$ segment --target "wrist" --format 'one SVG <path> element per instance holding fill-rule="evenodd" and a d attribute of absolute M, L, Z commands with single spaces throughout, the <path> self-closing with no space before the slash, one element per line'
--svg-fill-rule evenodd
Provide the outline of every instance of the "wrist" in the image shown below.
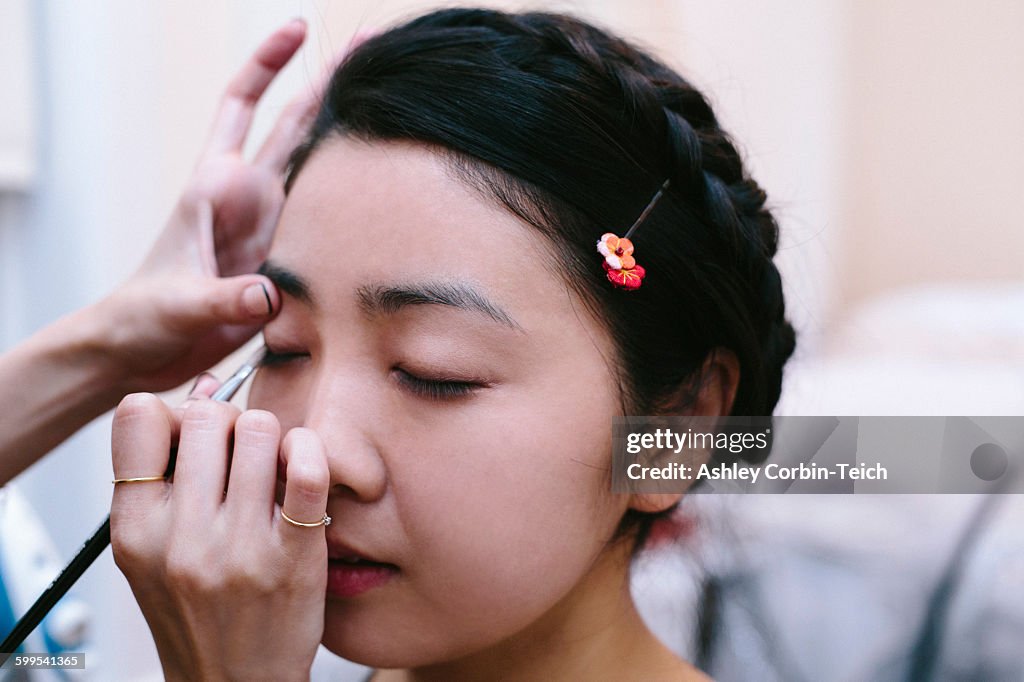
<path fill-rule="evenodd" d="M 121 397 L 119 386 L 108 359 L 104 355 L 94 323 L 88 315 L 74 313 L 44 328 L 0 357 L 0 384 L 11 389 L 0 397 L 0 411 L 5 417 L 5 427 L 0 434 L 0 485 L 12 478 L 84 425 L 115 405 Z"/>
<path fill-rule="evenodd" d="M 306 665 L 303 673 L 301 664 L 295 669 L 273 671 L 263 665 L 257 672 L 247 668 L 245 671 L 233 670 L 226 670 L 220 665 L 212 667 L 200 666 L 198 671 L 186 671 L 185 667 L 176 663 L 170 664 L 164 661 L 162 656 L 162 668 L 165 682 L 191 682 L 197 679 L 220 682 L 261 682 L 265 680 L 269 682 L 310 682 L 312 662 Z"/>
<path fill-rule="evenodd" d="M 43 348 L 48 350 L 51 363 L 60 368 L 76 383 L 81 396 L 100 401 L 108 410 L 128 391 L 124 369 L 125 363 L 116 350 L 117 320 L 110 318 L 102 301 L 74 312 L 62 318 L 49 327 L 40 332 Z"/>

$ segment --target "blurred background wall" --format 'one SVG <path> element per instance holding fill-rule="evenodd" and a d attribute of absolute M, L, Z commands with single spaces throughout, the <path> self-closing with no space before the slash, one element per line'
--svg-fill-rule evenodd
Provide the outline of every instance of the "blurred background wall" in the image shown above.
<path fill-rule="evenodd" d="M 1024 5 L 1014 0 L 908 0 L 899 3 L 815 0 L 762 3 L 755 0 L 580 0 L 543 4 L 542 9 L 576 12 L 648 47 L 704 89 L 745 153 L 754 176 L 766 187 L 784 232 L 778 258 L 799 340 L 779 411 L 792 413 L 1021 414 L 1024 406 L 1024 235 L 1016 203 L 1024 175 Z M 381 26 L 437 3 L 406 0 L 261 0 L 132 2 L 0 0 L 0 23 L 7 29 L 0 45 L 0 161 L 0 347 L 8 348 L 48 322 L 100 297 L 131 272 L 165 219 L 194 162 L 223 85 L 264 35 L 293 15 L 309 19 L 311 40 L 270 91 L 257 119 L 253 137 L 258 142 L 284 104 L 359 27 Z M 69 558 L 109 508 L 109 419 L 94 424 L 18 480 L 46 521 L 61 551 Z M 106 554 L 78 589 L 95 607 L 96 641 L 107 679 L 139 679 L 158 670 L 148 634 L 125 583 Z M 541 8 L 537 3 L 485 2 L 479 4 L 510 9 Z"/>

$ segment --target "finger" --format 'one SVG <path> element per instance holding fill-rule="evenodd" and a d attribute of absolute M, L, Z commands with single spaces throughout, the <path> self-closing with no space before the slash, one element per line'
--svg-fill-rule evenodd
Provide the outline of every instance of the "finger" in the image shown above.
<path fill-rule="evenodd" d="M 188 394 L 188 399 L 209 399 L 221 384 L 220 380 L 214 375 L 208 372 L 202 372 L 196 379 Z"/>
<path fill-rule="evenodd" d="M 273 519 L 274 513 L 276 475 L 281 432 L 278 420 L 272 413 L 261 410 L 248 410 L 239 417 L 235 425 L 235 439 L 226 502 L 228 512 L 241 528 L 268 528 Z"/>
<path fill-rule="evenodd" d="M 230 404 L 211 400 L 200 399 L 188 401 L 182 416 L 172 492 L 176 507 L 189 513 L 211 514 L 222 504 L 225 489 L 233 429 L 240 410 Z"/>
<path fill-rule="evenodd" d="M 286 463 L 286 481 L 282 511 L 295 521 L 306 523 L 315 523 L 323 519 L 326 508 L 330 478 L 323 443 L 314 431 L 304 428 L 294 428 L 287 434 L 281 450 Z M 297 551 L 324 543 L 325 533 L 322 527 L 302 527 L 294 525 L 279 517 L 276 521 L 283 541 Z"/>
<path fill-rule="evenodd" d="M 164 475 L 168 467 L 171 447 L 177 424 L 169 408 L 154 395 L 145 393 L 127 395 L 115 410 L 112 427 L 112 465 L 115 479 L 145 478 Z M 115 484 L 112 505 L 112 514 L 146 509 L 166 499 L 169 484 L 164 481 L 138 481 Z"/>
<path fill-rule="evenodd" d="M 241 70 L 231 81 L 221 100 L 204 154 L 208 156 L 231 151 L 240 152 L 250 127 L 256 104 L 274 78 L 300 47 L 306 35 L 306 22 L 301 19 L 295 19 L 278 29 L 262 43 Z"/>
<path fill-rule="evenodd" d="M 222 383 L 216 376 L 209 372 L 203 371 L 196 379 L 188 394 L 186 401 L 170 410 L 173 421 L 171 454 L 169 468 L 169 473 L 173 474 L 176 464 L 180 427 L 186 410 L 194 400 L 209 400 Z"/>
<path fill-rule="evenodd" d="M 216 276 L 220 273 L 216 258 L 216 250 L 214 234 L 214 211 L 212 203 L 209 199 L 201 199 L 197 207 L 197 217 L 199 241 L 198 245 L 202 271 L 205 275 Z"/>
<path fill-rule="evenodd" d="M 319 98 L 306 93 L 288 104 L 254 158 L 253 164 L 271 169 L 276 174 L 284 173 L 292 152 L 301 142 L 313 120 L 319 103 Z"/>
<path fill-rule="evenodd" d="M 170 295 L 168 313 L 172 327 L 197 334 L 207 330 L 225 325 L 250 325 L 266 323 L 280 308 L 280 294 L 269 279 L 260 275 L 243 275 L 229 278 L 206 277 L 194 279 Z"/>
<path fill-rule="evenodd" d="M 369 38 L 378 33 L 378 29 L 362 29 L 355 34 L 343 50 L 339 51 L 324 68 L 321 74 L 310 88 L 296 96 L 287 106 L 257 153 L 253 163 L 269 168 L 279 173 L 284 171 L 292 152 L 301 142 L 312 122 L 332 76 L 346 56 Z"/>

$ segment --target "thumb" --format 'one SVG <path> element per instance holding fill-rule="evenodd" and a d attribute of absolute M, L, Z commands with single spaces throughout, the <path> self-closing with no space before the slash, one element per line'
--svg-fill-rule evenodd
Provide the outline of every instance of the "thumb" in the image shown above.
<path fill-rule="evenodd" d="M 203 325 L 237 324 L 242 325 L 260 324 L 272 318 L 280 308 L 280 297 L 276 288 L 267 278 L 257 275 L 244 275 L 230 278 L 205 278 L 194 292 L 192 316 L 194 321 Z"/>

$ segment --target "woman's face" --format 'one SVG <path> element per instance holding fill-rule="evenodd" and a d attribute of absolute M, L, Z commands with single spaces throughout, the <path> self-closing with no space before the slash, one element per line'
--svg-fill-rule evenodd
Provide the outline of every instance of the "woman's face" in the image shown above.
<path fill-rule="evenodd" d="M 324 643 L 336 653 L 374 666 L 405 667 L 457 658 L 534 630 L 586 588 L 628 503 L 608 492 L 610 424 L 618 403 L 609 361 L 613 356 L 612 340 L 567 290 L 550 245 L 532 228 L 453 178 L 440 158 L 424 147 L 403 143 L 365 143 L 345 138 L 328 138 L 306 163 L 287 198 L 266 270 L 286 293 L 280 315 L 264 329 L 268 347 L 283 358 L 260 370 L 250 394 L 250 406 L 274 411 L 285 429 L 303 425 L 316 431 L 326 446 L 332 478 L 327 534 L 330 557 Z M 342 561 L 353 553 L 391 566 Z"/>

